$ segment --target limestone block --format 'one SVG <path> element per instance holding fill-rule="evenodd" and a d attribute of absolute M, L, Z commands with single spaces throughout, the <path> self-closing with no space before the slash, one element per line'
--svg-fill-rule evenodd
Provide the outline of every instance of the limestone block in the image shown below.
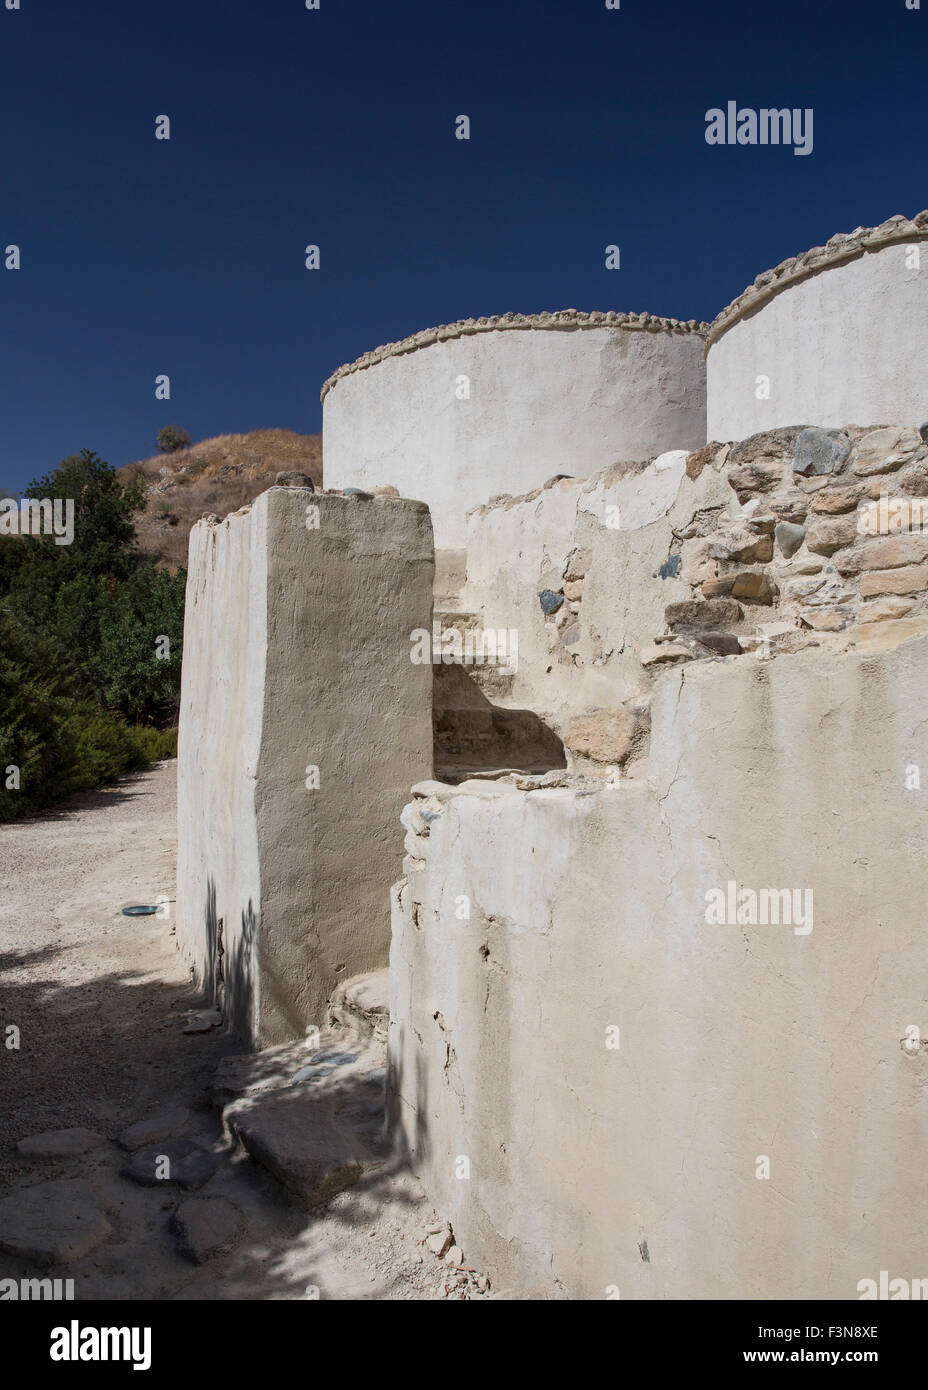
<path fill-rule="evenodd" d="M 744 525 L 736 525 L 722 531 L 710 540 L 709 554 L 716 559 L 739 561 L 743 563 L 766 563 L 773 558 L 774 543 L 772 534 L 757 534 Z"/>
<path fill-rule="evenodd" d="M 928 616 L 918 618 L 902 618 L 890 621 L 870 622 L 860 623 L 854 631 L 858 650 L 869 653 L 888 651 L 902 643 L 912 638 L 925 636 L 928 632 Z"/>
<path fill-rule="evenodd" d="M 811 506 L 811 510 L 816 513 L 839 514 L 854 510 L 861 499 L 867 495 L 865 487 L 861 484 L 838 487 L 827 487 L 816 494 L 813 499 Z"/>
<path fill-rule="evenodd" d="M 765 571 L 743 571 L 733 576 L 731 594 L 733 598 L 749 603 L 767 605 L 773 604 L 777 599 L 778 591 L 776 586 Z"/>
<path fill-rule="evenodd" d="M 754 461 L 728 469 L 728 480 L 741 502 L 758 492 L 769 492 L 780 483 L 784 468 L 775 464 L 765 464 L 758 461 Z"/>
<path fill-rule="evenodd" d="M 823 520 L 815 520 L 808 528 L 806 535 L 807 549 L 814 553 L 829 556 L 837 550 L 854 542 L 858 534 L 856 516 L 852 515 Z"/>
<path fill-rule="evenodd" d="M 859 476 L 885 473 L 897 469 L 921 447 L 921 441 L 917 432 L 911 428 L 897 427 L 887 427 L 868 432 L 856 445 L 853 452 L 852 471 Z"/>
<path fill-rule="evenodd" d="M 864 605 L 860 610 L 858 615 L 861 624 L 865 624 L 901 618 L 911 611 L 916 600 L 910 598 L 905 598 L 893 595 L 875 599 Z"/>
<path fill-rule="evenodd" d="M 731 598 L 721 597 L 702 601 L 697 600 L 679 602 L 668 605 L 665 610 L 665 621 L 670 628 L 682 627 L 711 629 L 720 626 L 724 627 L 738 622 L 742 616 L 741 606 Z"/>
<path fill-rule="evenodd" d="M 626 707 L 620 706 L 614 709 L 595 711 L 572 720 L 564 736 L 565 746 L 572 752 L 606 765 L 621 765 L 627 758 L 631 750 L 638 723 L 634 713 Z"/>
<path fill-rule="evenodd" d="M 862 575 L 860 581 L 860 594 L 864 598 L 881 595 L 915 594 L 928 589 L 928 565 L 911 565 L 892 570 L 882 571 L 872 571 Z"/>

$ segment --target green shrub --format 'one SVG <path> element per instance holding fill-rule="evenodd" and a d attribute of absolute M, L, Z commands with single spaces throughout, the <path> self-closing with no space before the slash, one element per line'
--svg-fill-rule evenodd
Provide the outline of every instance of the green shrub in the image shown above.
<path fill-rule="evenodd" d="M 76 702 L 36 685 L 33 677 L 21 678 L 22 672 L 13 672 L 0 661 L 0 823 L 50 806 L 77 792 L 89 790 L 114 782 L 122 774 L 143 768 L 155 761 L 176 755 L 177 730 L 132 725 L 86 701 Z M 18 676 L 20 680 L 17 694 L 18 718 L 10 720 L 8 701 L 3 699 Z M 19 788 L 6 786 L 10 767 L 19 768 Z"/>
<path fill-rule="evenodd" d="M 151 727 L 134 725 L 129 727 L 129 733 L 136 761 L 133 765 L 137 767 L 145 766 L 153 762 L 177 755 L 177 727 L 164 730 Z"/>

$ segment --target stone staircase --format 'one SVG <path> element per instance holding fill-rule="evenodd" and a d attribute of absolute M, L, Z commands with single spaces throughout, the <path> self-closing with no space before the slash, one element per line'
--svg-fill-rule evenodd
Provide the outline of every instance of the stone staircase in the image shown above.
<path fill-rule="evenodd" d="M 317 1036 L 273 1047 L 258 1053 L 226 1057 L 221 1061 L 213 1084 L 213 1099 L 222 1116 L 222 1128 L 229 1139 L 276 1180 L 287 1199 L 304 1209 L 320 1205 L 363 1177 L 383 1170 L 391 1154 L 385 1126 L 386 1033 L 388 1020 L 386 969 L 345 980 L 330 1001 L 327 1026 Z"/>
<path fill-rule="evenodd" d="M 502 664 L 471 661 L 461 663 L 474 683 L 487 699 L 499 700 L 510 697 L 514 679 L 513 673 L 502 668 Z M 483 629 L 483 616 L 479 613 L 436 606 L 433 612 L 433 625 L 443 634 L 453 632 L 459 634 L 461 645 L 465 651 L 469 633 L 471 643 Z M 450 649 L 455 639 L 444 637 Z"/>
<path fill-rule="evenodd" d="M 458 782 L 470 776 L 516 771 L 540 774 L 567 766 L 562 741 L 533 711 L 500 706 L 491 702 L 473 677 L 474 668 L 453 664 L 435 666 L 433 689 L 434 764 L 436 777 L 447 782 Z"/>

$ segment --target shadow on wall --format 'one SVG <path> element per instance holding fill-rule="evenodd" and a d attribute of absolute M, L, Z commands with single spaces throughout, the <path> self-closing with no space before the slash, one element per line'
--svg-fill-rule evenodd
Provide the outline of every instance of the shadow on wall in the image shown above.
<path fill-rule="evenodd" d="M 205 978 L 198 982 L 212 1003 L 222 1011 L 229 1029 L 244 1040 L 253 1038 L 254 1021 L 254 959 L 257 923 L 252 900 L 241 914 L 240 931 L 230 942 L 223 919 L 217 917 L 215 877 L 209 874 L 205 908 L 205 927 L 206 949 Z"/>
<path fill-rule="evenodd" d="M 402 1108 L 404 1104 L 402 1097 L 407 1090 L 403 1081 L 403 1059 L 406 1055 L 404 1024 L 395 1024 L 395 1033 L 391 1034 L 387 1065 L 384 1130 L 397 1171 L 410 1170 L 423 1171 L 430 1156 L 430 1147 L 428 1129 L 428 1074 L 421 1048 L 415 1053 L 416 1083 L 414 1092 L 416 1103 L 413 1142 L 414 1153 L 410 1150 L 407 1127 L 403 1123 Z"/>
<path fill-rule="evenodd" d="M 510 769 L 536 774 L 567 767 L 562 741 L 532 710 L 510 709 L 493 705 L 462 665 L 436 665 L 434 669 L 433 692 L 433 732 L 435 777 L 453 784 L 476 772 Z"/>

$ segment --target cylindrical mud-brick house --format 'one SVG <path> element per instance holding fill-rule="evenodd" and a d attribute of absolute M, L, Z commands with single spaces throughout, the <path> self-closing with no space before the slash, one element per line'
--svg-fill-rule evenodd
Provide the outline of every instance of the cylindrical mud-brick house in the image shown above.
<path fill-rule="evenodd" d="M 466 511 L 498 494 L 523 494 L 557 474 L 584 476 L 619 461 L 647 459 L 673 448 L 696 449 L 705 443 L 704 325 L 641 314 L 564 312 L 505 316 L 465 321 L 426 331 L 379 349 L 338 370 L 322 387 L 325 484 L 331 488 L 395 485 L 400 493 L 429 503 L 438 549 L 463 549 Z"/>

